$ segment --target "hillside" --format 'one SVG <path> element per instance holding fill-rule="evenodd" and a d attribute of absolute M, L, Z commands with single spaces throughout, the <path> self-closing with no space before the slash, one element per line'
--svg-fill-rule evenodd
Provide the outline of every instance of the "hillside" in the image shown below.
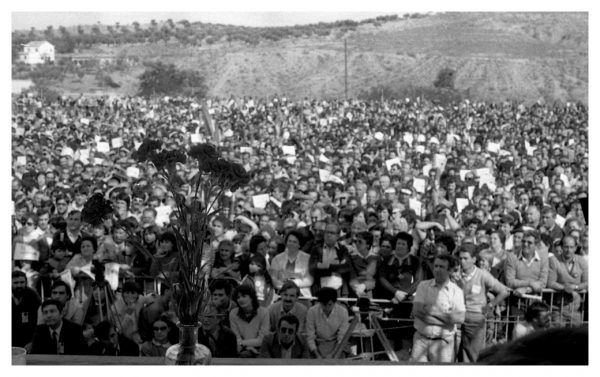
<path fill-rule="evenodd" d="M 456 70 L 455 87 L 475 99 L 502 100 L 507 98 L 534 101 L 540 98 L 563 101 L 588 101 L 588 15 L 584 13 L 445 13 L 419 18 L 405 18 L 383 23 L 362 24 L 352 30 L 334 30 L 327 36 L 312 35 L 250 44 L 238 41 L 226 41 L 194 46 L 162 41 L 150 43 L 117 45 L 97 45 L 69 56 L 87 54 L 127 58 L 137 62 L 125 70 L 108 72 L 121 87 L 114 90 L 114 94 L 134 94 L 137 89 L 137 78 L 144 70 L 142 62 L 156 60 L 199 71 L 206 76 L 210 95 L 220 96 L 239 95 L 269 96 L 276 93 L 293 98 L 312 97 L 344 97 L 344 38 L 348 46 L 348 96 L 357 96 L 360 92 L 375 88 L 431 87 L 440 69 L 447 67 Z M 72 76 L 66 78 L 58 89 L 75 94 L 106 89 L 95 87 L 93 79 Z"/>

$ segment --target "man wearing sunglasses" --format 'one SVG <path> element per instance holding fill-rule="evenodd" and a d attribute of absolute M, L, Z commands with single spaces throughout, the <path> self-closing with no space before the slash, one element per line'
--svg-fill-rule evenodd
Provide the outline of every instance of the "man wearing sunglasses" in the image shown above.
<path fill-rule="evenodd" d="M 308 347 L 304 339 L 298 334 L 299 324 L 299 319 L 292 314 L 288 314 L 283 316 L 279 319 L 276 331 L 265 336 L 262 342 L 259 357 L 264 358 L 299 359 L 306 359 L 310 358 Z"/>

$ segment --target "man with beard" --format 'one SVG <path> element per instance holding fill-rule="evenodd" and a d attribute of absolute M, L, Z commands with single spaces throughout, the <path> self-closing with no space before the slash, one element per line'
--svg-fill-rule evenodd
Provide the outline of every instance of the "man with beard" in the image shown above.
<path fill-rule="evenodd" d="M 283 285 L 280 291 L 280 300 L 272 304 L 269 308 L 271 331 L 276 331 L 280 319 L 285 316 L 292 315 L 297 318 L 298 322 L 297 333 L 305 333 L 305 325 L 307 309 L 306 306 L 298 302 L 300 291 L 297 285 L 292 281 L 288 279 Z"/>
<path fill-rule="evenodd" d="M 27 286 L 27 278 L 25 273 L 21 271 L 12 271 L 12 346 L 17 347 L 23 347 L 31 342 L 37 322 L 37 312 L 41 302 L 40 298 L 36 291 Z"/>
<path fill-rule="evenodd" d="M 414 326 L 416 330 L 414 335 L 412 352 L 410 360 L 418 362 L 452 362 L 454 358 L 454 349 L 456 326 L 464 322 L 465 316 L 465 306 L 463 292 L 456 284 L 450 281 L 450 275 L 456 264 L 455 259 L 449 255 L 439 255 L 435 257 L 433 269 L 434 278 L 422 281 L 418 286 L 413 303 Z"/>
<path fill-rule="evenodd" d="M 277 324 L 276 331 L 269 334 L 264 337 L 261 346 L 259 357 L 262 358 L 301 359 L 308 359 L 310 356 L 305 340 L 298 334 L 299 326 L 299 321 L 294 315 L 288 314 L 280 318 Z"/>

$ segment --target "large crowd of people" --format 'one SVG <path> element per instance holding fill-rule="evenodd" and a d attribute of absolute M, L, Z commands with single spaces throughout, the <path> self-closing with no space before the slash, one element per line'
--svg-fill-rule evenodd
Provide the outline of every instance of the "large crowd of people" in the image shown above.
<path fill-rule="evenodd" d="M 193 165 L 177 163 L 177 174 L 184 183 L 180 193 L 172 193 L 152 162 L 136 162 L 135 153 L 145 139 L 160 140 L 168 150 L 187 149 L 196 143 L 214 143 L 221 157 L 241 163 L 252 176 L 250 184 L 226 196 L 216 206 L 221 210 L 211 223 L 210 249 L 216 253 L 210 287 L 211 301 L 199 319 L 202 324 L 198 338 L 216 357 L 331 358 L 355 353 L 344 340 L 353 316 L 352 299 L 366 298 L 389 305 L 388 337 L 392 347 L 414 361 L 473 362 L 489 342 L 490 321 L 510 311 L 517 299 L 542 298 L 505 334 L 508 339 L 549 327 L 586 322 L 588 271 L 588 113 L 585 105 L 462 102 L 443 107 L 421 99 L 384 100 L 375 102 L 335 100 L 331 101 L 241 98 L 199 100 L 188 98 L 95 97 L 59 98 L 48 104 L 30 93 L 13 97 L 12 134 L 12 344 L 33 353 L 150 356 L 164 356 L 167 348 L 178 341 L 177 318 L 171 291 L 158 275 L 176 262 L 178 250 L 173 228 L 174 194 L 190 195 L 191 187 L 187 184 L 198 172 Z M 81 212 L 88 197 L 99 192 L 112 202 L 114 211 L 101 225 L 83 223 Z M 127 243 L 133 223 L 151 258 Z M 551 300 L 542 294 L 552 289 Z"/>

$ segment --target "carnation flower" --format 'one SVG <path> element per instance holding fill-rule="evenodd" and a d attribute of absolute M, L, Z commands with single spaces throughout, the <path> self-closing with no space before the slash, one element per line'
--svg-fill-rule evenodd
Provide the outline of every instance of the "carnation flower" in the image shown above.
<path fill-rule="evenodd" d="M 207 144 L 201 144 L 190 147 L 189 156 L 193 158 L 198 159 L 199 161 L 211 159 L 218 159 L 218 154 L 216 149 L 213 145 Z"/>
<path fill-rule="evenodd" d="M 142 143 L 135 154 L 135 157 L 138 161 L 143 162 L 149 160 L 151 160 L 153 156 L 157 154 L 162 147 L 162 142 L 156 140 L 148 139 Z"/>
<path fill-rule="evenodd" d="M 96 193 L 86 202 L 83 209 L 81 213 L 82 217 L 82 220 L 93 225 L 97 225 L 102 223 L 105 217 L 113 212 L 113 209 L 110 201 L 106 200 L 102 194 Z"/>

